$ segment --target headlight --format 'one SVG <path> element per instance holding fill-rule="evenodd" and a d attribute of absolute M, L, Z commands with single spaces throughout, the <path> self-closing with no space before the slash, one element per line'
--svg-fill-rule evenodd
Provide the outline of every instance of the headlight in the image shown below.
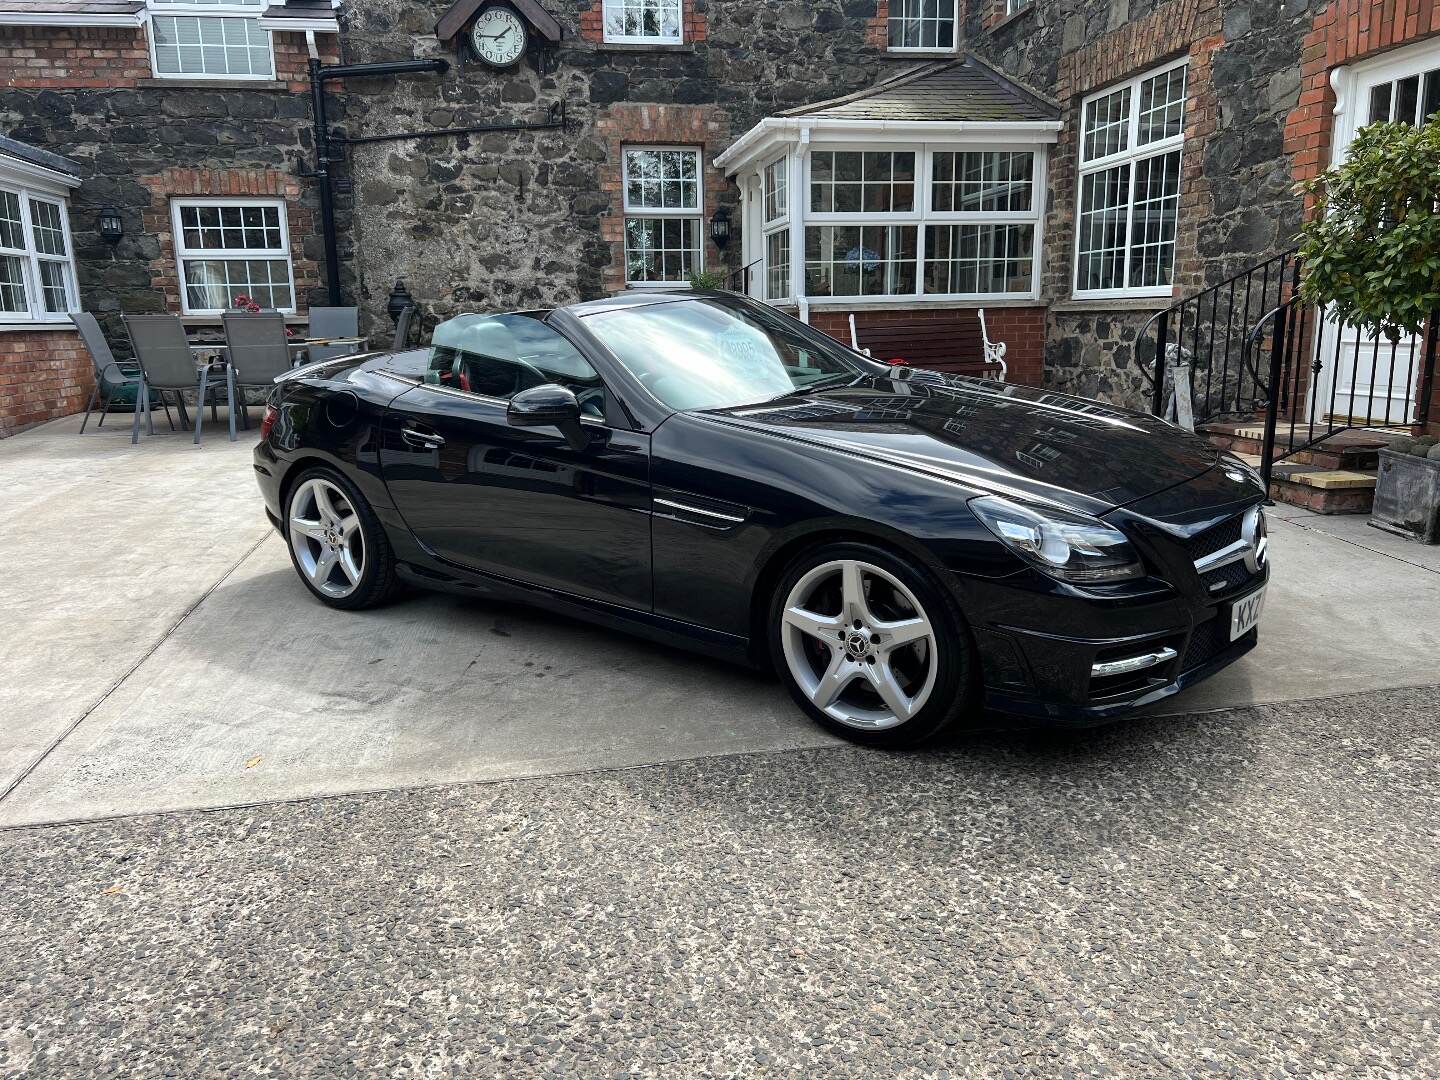
<path fill-rule="evenodd" d="M 1096 518 L 1077 513 L 1031 507 L 996 496 L 984 496 L 971 500 L 968 504 L 979 519 L 1009 548 L 1023 559 L 1054 578 L 1073 584 L 1098 584 L 1137 579 L 1144 576 L 1142 564 L 1124 534 Z"/>
<path fill-rule="evenodd" d="M 1264 490 L 1264 484 L 1259 471 L 1237 455 L 1227 451 L 1220 454 L 1221 464 L 1228 469 L 1240 472 L 1255 484 L 1258 489 Z"/>

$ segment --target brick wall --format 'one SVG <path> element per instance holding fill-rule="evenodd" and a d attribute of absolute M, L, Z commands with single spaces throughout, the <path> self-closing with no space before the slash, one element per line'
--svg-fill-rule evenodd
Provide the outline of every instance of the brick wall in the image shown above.
<path fill-rule="evenodd" d="M 1289 157 L 1294 178 L 1301 181 L 1317 175 L 1329 165 L 1332 152 L 1332 115 L 1337 99 L 1328 77 L 1334 68 L 1440 32 L 1440 3 L 1432 0 L 1336 0 L 1316 14 L 1311 29 L 1302 42 L 1300 97 L 1286 120 L 1284 151 Z"/>
<path fill-rule="evenodd" d="M 144 28 L 105 27 L 77 28 L 51 27 L 0 27 L 0 72 L 4 73 L 3 86 L 13 88 L 73 89 L 86 88 L 131 89 L 153 78 Z M 276 80 L 287 82 L 289 91 L 300 93 L 308 92 L 307 49 L 303 33 L 274 33 L 273 38 Z M 326 63 L 338 62 L 337 38 L 333 35 L 316 36 Z"/>
<path fill-rule="evenodd" d="M 1037 387 L 1042 385 L 1044 364 L 1045 308 L 1037 307 L 988 307 L 984 309 L 988 333 L 992 341 L 1005 343 L 1009 382 Z M 861 327 L 907 322 L 937 321 L 954 317 L 955 309 L 927 306 L 922 308 L 869 311 L 855 314 L 857 322 Z M 816 328 L 848 344 L 850 340 L 849 313 L 842 311 L 818 311 L 811 314 L 811 324 Z"/>
<path fill-rule="evenodd" d="M 0 439 L 37 423 L 83 410 L 94 387 L 93 368 L 89 355 L 77 333 L 68 329 L 0 332 Z"/>
<path fill-rule="evenodd" d="M 682 42 L 687 43 L 703 42 L 707 36 L 708 23 L 705 0 L 683 0 L 682 29 Z M 584 40 L 599 44 L 604 42 L 604 0 L 594 0 L 593 6 L 580 14 L 579 23 L 580 37 Z"/>
<path fill-rule="evenodd" d="M 315 212 L 297 202 L 301 193 L 300 181 L 292 174 L 276 170 L 167 169 L 158 174 L 139 177 L 139 183 L 151 191 L 152 204 L 142 215 L 144 232 L 158 240 L 159 254 L 150 264 L 152 286 L 162 291 L 167 308 L 179 312 L 181 299 L 170 203 L 171 198 L 197 196 L 249 196 L 285 199 L 297 307 L 303 315 L 306 294 L 320 285 L 320 265 L 305 254 L 305 238 L 316 231 Z"/>
<path fill-rule="evenodd" d="M 720 205 L 728 206 L 735 215 L 735 191 L 721 172 L 713 167 L 713 157 L 730 144 L 730 122 L 727 114 L 714 105 L 611 105 L 596 121 L 597 136 L 607 150 L 600 188 L 610 201 L 609 213 L 601 220 L 601 238 L 611 249 L 611 263 L 603 274 L 606 291 L 620 291 L 625 288 L 624 221 L 622 170 L 622 151 L 626 146 L 669 145 L 701 147 L 704 178 L 704 219 L 701 225 L 703 262 L 706 269 L 723 269 L 723 257 L 709 238 L 709 219 Z"/>
<path fill-rule="evenodd" d="M 888 0 L 877 0 L 877 7 L 876 14 L 868 20 L 865 38 L 866 44 L 882 51 L 888 49 L 888 30 L 889 4 Z"/>

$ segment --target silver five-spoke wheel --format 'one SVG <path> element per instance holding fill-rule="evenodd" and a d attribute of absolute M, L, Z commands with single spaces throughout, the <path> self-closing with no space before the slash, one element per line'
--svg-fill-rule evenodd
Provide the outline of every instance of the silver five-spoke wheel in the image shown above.
<path fill-rule="evenodd" d="M 850 559 L 824 562 L 803 575 L 790 590 L 781 612 L 781 645 L 791 675 L 810 701 L 835 721 L 858 730 L 882 731 L 904 723 L 922 710 L 935 685 L 937 671 L 936 634 L 929 617 L 913 593 L 891 573 L 871 563 Z"/>
<path fill-rule="evenodd" d="M 366 555 L 363 530 L 356 510 L 344 492 L 333 483 L 318 477 L 307 480 L 296 489 L 290 501 L 288 528 L 290 543 L 298 565 L 315 589 L 336 600 L 348 596 L 358 588 L 364 574 Z"/>

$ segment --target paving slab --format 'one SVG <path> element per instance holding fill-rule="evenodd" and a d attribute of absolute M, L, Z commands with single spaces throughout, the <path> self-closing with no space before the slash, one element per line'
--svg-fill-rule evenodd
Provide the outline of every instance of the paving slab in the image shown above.
<path fill-rule="evenodd" d="M 296 581 L 283 545 L 266 524 L 250 471 L 248 445 L 217 439 L 194 451 L 185 438 L 157 436 L 132 452 L 125 435 L 80 438 L 68 421 L 0 443 L 0 477 L 17 490 L 16 510 L 1 527 L 17 603 L 0 647 L 5 669 L 0 758 L 12 779 L 45 756 L 0 803 L 0 825 L 231 805 L 413 786 L 628 767 L 672 760 L 834 744 L 765 676 L 529 609 L 421 594 L 374 613 L 325 610 Z M 1166 714 L 1435 682 L 1440 573 L 1388 552 L 1400 540 L 1367 528 L 1360 544 L 1347 520 L 1297 514 L 1272 518 L 1274 576 L 1258 650 L 1233 667 L 1154 710 Z"/>
<path fill-rule="evenodd" d="M 196 448 L 189 433 L 170 433 L 161 413 L 156 435 L 131 446 L 127 416 L 116 413 L 98 430 L 93 419 L 82 436 L 79 416 L 56 421 L 0 441 L 0 488 L 5 494 L 5 512 L 0 515 L 0 557 L 3 561 L 5 627 L 0 649 L 0 792 L 162 639 L 164 633 L 269 531 L 258 511 L 259 493 L 242 482 L 250 472 L 251 443 L 212 436 Z"/>

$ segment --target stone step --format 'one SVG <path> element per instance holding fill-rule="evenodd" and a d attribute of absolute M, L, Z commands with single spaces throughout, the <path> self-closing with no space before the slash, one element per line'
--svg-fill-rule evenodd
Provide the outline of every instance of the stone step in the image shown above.
<path fill-rule="evenodd" d="M 1323 469 L 1287 462 L 1276 466 L 1273 471 L 1270 494 L 1276 501 L 1298 506 L 1323 514 L 1368 514 L 1373 506 L 1376 473 L 1371 471 Z"/>

